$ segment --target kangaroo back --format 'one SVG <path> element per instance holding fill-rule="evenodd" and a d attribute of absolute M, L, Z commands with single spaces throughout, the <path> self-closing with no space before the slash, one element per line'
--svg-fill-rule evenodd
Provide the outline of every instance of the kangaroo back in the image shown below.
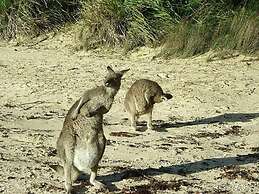
<path fill-rule="evenodd" d="M 153 81 L 145 79 L 140 79 L 133 83 L 133 84 L 130 88 L 126 94 L 125 101 L 124 100 L 125 107 L 127 111 L 140 111 L 140 112 L 148 108 L 148 106 L 151 106 L 156 103 L 162 102 L 163 91 L 159 84 Z"/>
<path fill-rule="evenodd" d="M 136 121 L 139 116 L 144 114 L 148 114 L 149 115 L 148 124 L 148 128 L 152 129 L 152 123 L 151 125 L 152 117 L 152 112 L 154 104 L 162 102 L 164 100 L 171 99 L 172 95 L 168 93 L 164 93 L 162 89 L 158 83 L 150 80 L 144 79 L 140 79 L 133 83 L 133 84 L 130 88 L 126 94 L 125 100 L 124 103 L 126 111 L 129 113 L 132 128 L 136 129 Z"/>

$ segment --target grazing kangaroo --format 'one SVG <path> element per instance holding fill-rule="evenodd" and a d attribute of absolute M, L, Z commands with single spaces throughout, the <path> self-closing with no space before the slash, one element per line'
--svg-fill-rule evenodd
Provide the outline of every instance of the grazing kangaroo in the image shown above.
<path fill-rule="evenodd" d="M 152 129 L 152 113 L 154 104 L 162 102 L 163 100 L 167 100 L 172 98 L 172 94 L 164 93 L 162 89 L 159 85 L 159 84 L 153 81 L 145 79 L 140 79 L 133 83 L 133 84 L 128 91 L 126 95 L 124 103 L 126 110 L 129 114 L 130 115 L 131 125 L 133 129 L 136 129 L 136 121 L 141 115 L 148 114 L 148 118 L 147 125 L 148 129 Z"/>
<path fill-rule="evenodd" d="M 73 182 L 77 179 L 81 172 L 87 173 L 90 168 L 90 183 L 99 189 L 106 187 L 102 183 L 96 180 L 98 164 L 102 157 L 105 149 L 106 141 L 103 130 L 103 114 L 107 113 L 110 109 L 114 100 L 114 98 L 120 87 L 123 74 L 129 70 L 129 69 L 118 72 L 114 72 L 111 67 L 107 67 L 108 73 L 104 81 L 104 85 L 95 88 L 90 90 L 86 91 L 81 99 L 76 101 L 70 109 L 67 114 L 64 122 L 63 127 L 57 142 L 57 152 L 58 156 L 61 160 L 61 166 L 52 167 L 61 174 L 63 174 L 65 179 L 65 186 L 67 194 L 71 193 Z M 72 118 L 72 115 L 77 117 Z"/>

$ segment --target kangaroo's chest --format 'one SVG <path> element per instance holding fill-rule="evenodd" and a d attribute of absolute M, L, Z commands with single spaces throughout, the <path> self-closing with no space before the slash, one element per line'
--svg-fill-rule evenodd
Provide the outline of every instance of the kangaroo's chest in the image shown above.
<path fill-rule="evenodd" d="M 93 97 L 89 102 L 88 100 L 87 107 L 88 105 L 88 110 L 93 111 L 97 110 L 96 109 L 96 107 L 99 107 L 99 113 L 104 114 L 106 114 L 109 110 L 111 107 L 113 102 L 113 98 L 109 97 L 107 94 L 103 94 L 103 95 Z"/>
<path fill-rule="evenodd" d="M 89 141 L 81 142 L 75 147 L 74 152 L 74 158 L 73 162 L 75 167 L 76 167 L 81 171 L 86 172 L 91 168 L 97 165 L 99 162 L 101 158 L 104 151 L 105 147 L 106 140 L 104 136 L 100 136 L 90 140 Z"/>

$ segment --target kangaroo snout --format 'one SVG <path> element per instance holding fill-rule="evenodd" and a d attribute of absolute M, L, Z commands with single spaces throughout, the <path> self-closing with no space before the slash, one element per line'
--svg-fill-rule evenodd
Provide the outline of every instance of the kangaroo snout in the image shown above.
<path fill-rule="evenodd" d="M 169 100 L 173 98 L 174 97 L 170 94 L 168 93 L 164 93 L 166 94 L 163 94 L 161 98 L 164 100 Z"/>

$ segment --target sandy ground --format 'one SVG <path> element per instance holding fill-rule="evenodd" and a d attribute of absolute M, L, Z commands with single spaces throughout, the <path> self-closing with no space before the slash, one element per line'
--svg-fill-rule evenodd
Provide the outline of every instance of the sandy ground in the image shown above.
<path fill-rule="evenodd" d="M 115 52 L 105 53 L 99 50 L 89 52 L 75 51 L 72 47 L 72 40 L 67 42 L 63 37 L 58 35 L 53 39 L 47 40 L 30 47 L 1 44 L 0 50 L 0 193 L 38 194 L 45 193 L 65 193 L 63 178 L 55 174 L 48 165 L 57 163 L 55 145 L 67 111 L 85 90 L 100 84 L 106 71 L 106 66 L 110 65 L 117 69 L 131 68 L 123 80 L 121 88 L 115 99 L 112 109 L 105 116 L 105 123 L 104 128 L 108 143 L 100 167 L 98 179 L 108 185 L 109 193 L 134 194 L 177 193 L 259 193 L 259 61 L 252 57 L 244 56 L 237 56 L 223 60 L 214 60 L 207 63 L 208 54 L 189 59 L 180 59 L 164 60 L 154 57 L 158 51 L 144 48 L 124 56 Z M 175 96 L 172 100 L 155 105 L 153 120 L 154 118 L 155 131 L 147 131 L 145 125 L 145 116 L 140 119 L 138 132 L 131 130 L 123 106 L 123 100 L 127 90 L 133 82 L 140 78 L 147 78 L 158 82 L 166 92 L 170 92 Z M 75 192 L 80 193 L 99 193 L 86 180 L 80 180 L 75 183 Z"/>

